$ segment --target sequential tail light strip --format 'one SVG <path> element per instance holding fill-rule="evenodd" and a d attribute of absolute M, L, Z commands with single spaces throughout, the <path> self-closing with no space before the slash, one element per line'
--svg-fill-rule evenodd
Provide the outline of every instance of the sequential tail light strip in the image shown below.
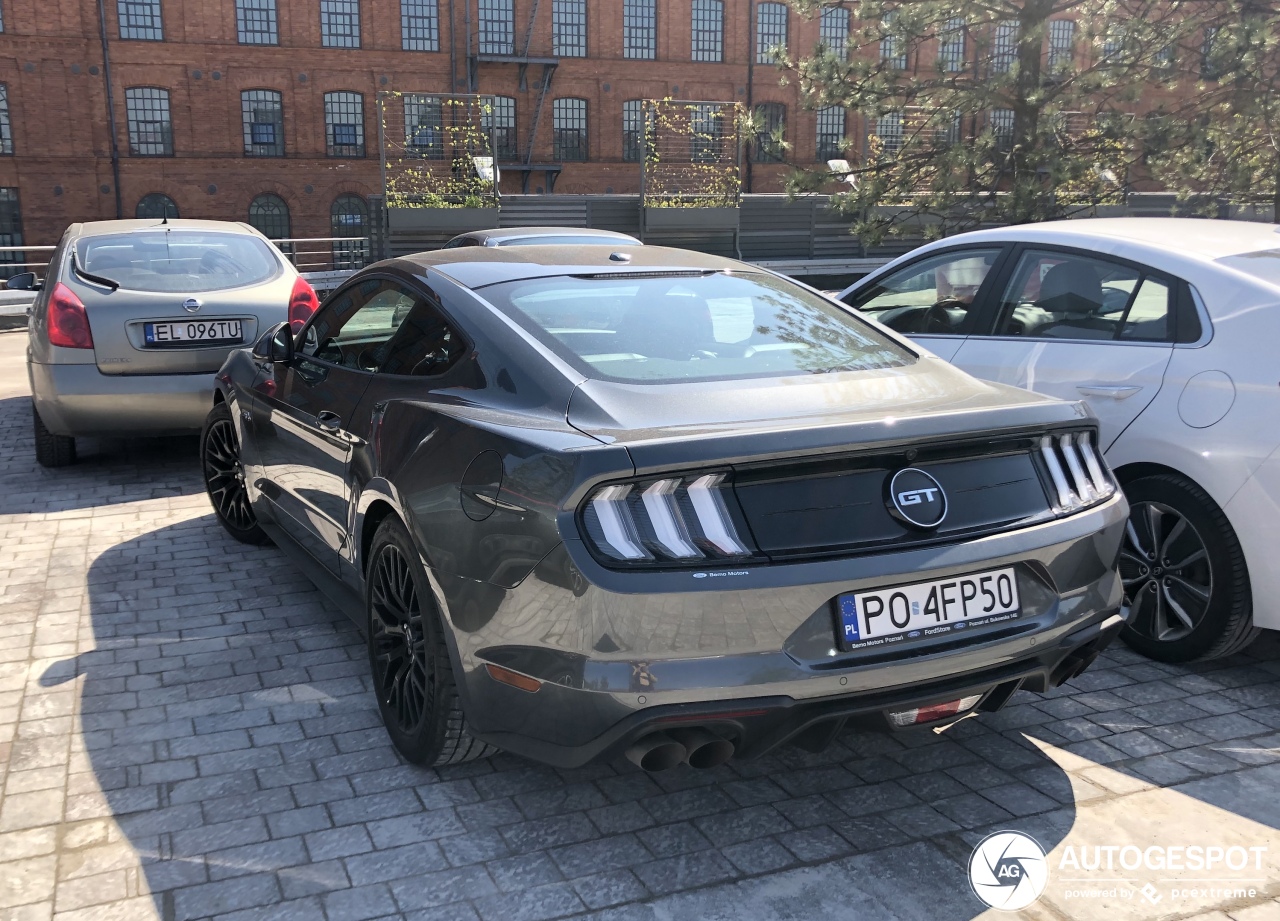
<path fill-rule="evenodd" d="M 1116 485 L 1093 449 L 1091 432 L 1081 432 L 1042 437 L 1040 441 L 1040 453 L 1047 467 L 1057 495 L 1056 512 L 1073 512 L 1090 506 L 1115 494 Z"/>

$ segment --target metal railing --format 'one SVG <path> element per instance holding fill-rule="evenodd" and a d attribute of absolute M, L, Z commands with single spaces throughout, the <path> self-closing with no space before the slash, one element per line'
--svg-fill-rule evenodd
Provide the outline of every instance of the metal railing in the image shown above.
<path fill-rule="evenodd" d="M 44 246 L 0 246 L 0 277 L 6 278 L 19 273 L 14 270 L 30 271 L 47 266 L 49 262 L 46 258 L 43 262 L 10 260 L 9 254 L 21 254 L 43 252 L 51 252 L 57 247 L 50 245 Z"/>
<path fill-rule="evenodd" d="M 292 238 L 276 239 L 272 241 L 300 272 L 351 271 L 364 267 L 370 260 L 370 239 L 365 236 L 344 237 Z"/>

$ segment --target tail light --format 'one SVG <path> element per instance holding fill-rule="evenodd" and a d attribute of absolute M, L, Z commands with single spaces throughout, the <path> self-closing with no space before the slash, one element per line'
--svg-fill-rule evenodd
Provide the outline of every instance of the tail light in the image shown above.
<path fill-rule="evenodd" d="M 1093 432 L 1085 431 L 1042 437 L 1040 444 L 1040 452 L 1050 475 L 1056 495 L 1055 510 L 1060 513 L 1074 512 L 1096 504 L 1112 496 L 1116 490 L 1115 482 L 1093 448 Z"/>
<path fill-rule="evenodd" d="M 753 548 L 744 540 L 728 505 L 732 500 L 724 473 L 683 476 L 604 486 L 592 494 L 583 507 L 582 519 L 589 544 L 607 562 L 634 564 L 694 563 L 752 557 Z"/>
<path fill-rule="evenodd" d="M 318 298 L 314 289 L 305 279 L 300 276 L 295 280 L 290 299 L 288 317 L 292 330 L 297 333 L 316 310 L 319 305 Z"/>
<path fill-rule="evenodd" d="M 65 348 L 84 349 L 93 349 L 93 340 L 84 304 L 77 295 L 62 283 L 58 282 L 51 292 L 48 310 L 48 336 L 51 345 Z"/>
<path fill-rule="evenodd" d="M 971 710 L 981 700 L 982 694 L 968 696 L 949 702 L 889 713 L 889 718 L 895 727 L 904 727 L 931 722 Z"/>

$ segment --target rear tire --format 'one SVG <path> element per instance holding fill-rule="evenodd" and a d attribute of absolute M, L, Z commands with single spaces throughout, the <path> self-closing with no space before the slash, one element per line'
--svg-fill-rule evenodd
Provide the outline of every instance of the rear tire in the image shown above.
<path fill-rule="evenodd" d="M 206 418 L 201 434 L 200 449 L 202 469 L 208 495 L 217 517 L 224 529 L 237 541 L 252 545 L 270 544 L 270 539 L 258 524 L 248 497 L 240 455 L 240 444 L 229 407 L 225 402 L 215 405 Z"/>
<path fill-rule="evenodd" d="M 1131 614 L 1121 638 L 1133 649 L 1160 662 L 1179 663 L 1217 658 L 1243 650 L 1261 632 L 1253 626 L 1249 575 L 1237 536 L 1219 506 L 1197 485 L 1174 474 L 1138 478 L 1124 487 L 1131 509 L 1120 560 L 1120 569 Z"/>
<path fill-rule="evenodd" d="M 68 466 L 76 461 L 75 437 L 54 434 L 45 427 L 33 400 L 31 407 L 33 422 L 36 457 L 39 464 L 47 468 L 54 468 Z"/>
<path fill-rule="evenodd" d="M 427 767 L 460 763 L 492 754 L 498 750 L 471 736 L 458 694 L 441 622 L 426 573 L 406 528 L 392 516 L 380 525 L 371 544 L 366 580 L 367 640 L 374 691 L 386 730 L 399 753 L 411 763 Z"/>

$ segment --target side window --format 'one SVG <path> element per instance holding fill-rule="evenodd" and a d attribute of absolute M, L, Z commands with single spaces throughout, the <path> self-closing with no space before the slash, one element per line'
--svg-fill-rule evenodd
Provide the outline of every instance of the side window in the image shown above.
<path fill-rule="evenodd" d="M 322 307 L 315 319 L 305 330 L 300 349 L 301 353 L 329 363 L 366 371 L 377 371 L 385 355 L 386 347 L 417 301 L 416 297 L 396 282 L 383 278 L 369 277 L 342 290 Z"/>
<path fill-rule="evenodd" d="M 949 334 L 966 333 L 972 321 L 971 309 L 983 284 L 1000 254 L 1000 248 L 987 249 L 967 249 L 943 254 L 915 263 L 888 276 L 850 298 L 849 304 L 898 332 L 922 334 Z"/>
<path fill-rule="evenodd" d="M 1169 341 L 1172 330 L 1169 320 L 1172 289 L 1167 281 L 1143 274 L 1140 270 L 1103 259 L 1049 250 L 1030 250 L 1022 255 L 1003 295 L 996 335 L 1047 339 Z"/>
<path fill-rule="evenodd" d="M 445 320 L 436 304 L 428 298 L 411 295 L 411 303 L 404 307 L 394 333 L 381 351 L 377 371 L 382 374 L 429 376 L 441 374 L 457 363 L 466 351 L 466 345 L 463 339 Z"/>

